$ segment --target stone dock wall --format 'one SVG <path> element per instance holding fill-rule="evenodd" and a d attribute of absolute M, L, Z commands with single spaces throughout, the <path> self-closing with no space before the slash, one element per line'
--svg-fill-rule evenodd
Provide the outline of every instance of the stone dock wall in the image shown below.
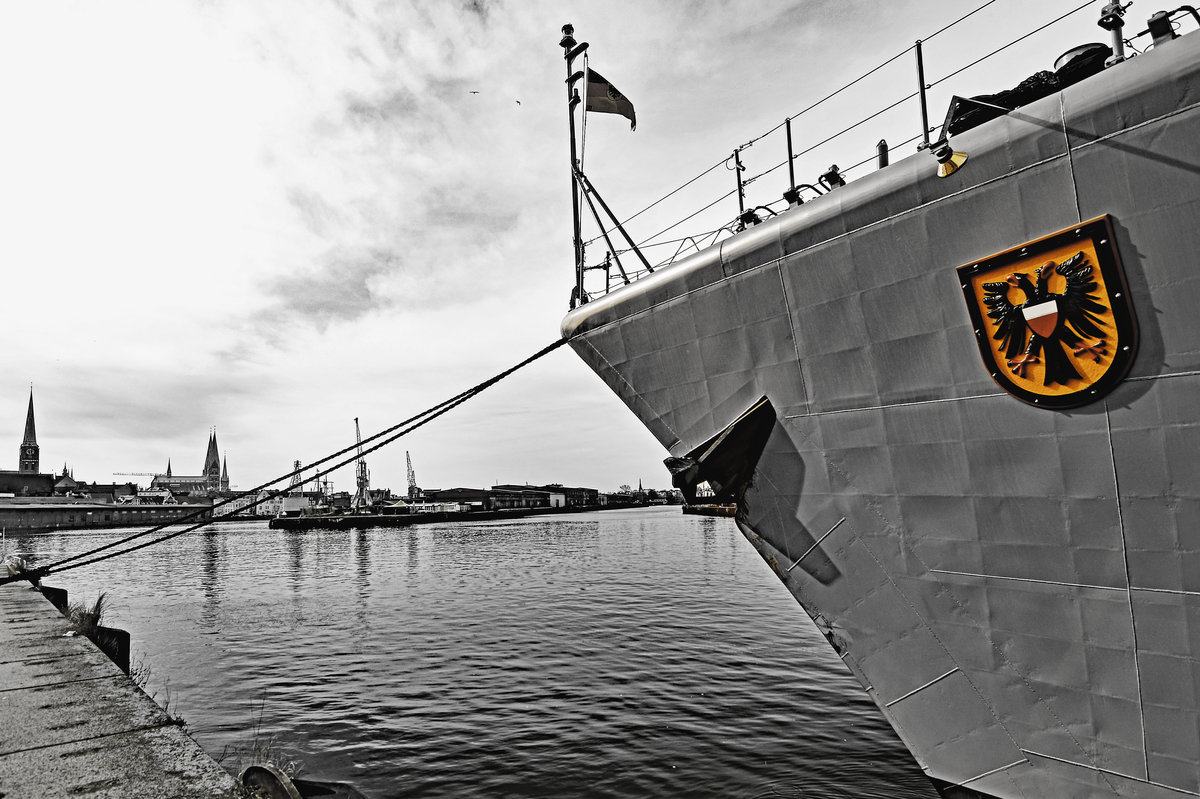
<path fill-rule="evenodd" d="M 43 799 L 49 797 L 167 799 L 193 799 L 244 796 L 234 780 L 146 694 L 85 636 L 69 636 L 70 624 L 51 601 L 25 584 L 0 585 L 0 799 Z"/>

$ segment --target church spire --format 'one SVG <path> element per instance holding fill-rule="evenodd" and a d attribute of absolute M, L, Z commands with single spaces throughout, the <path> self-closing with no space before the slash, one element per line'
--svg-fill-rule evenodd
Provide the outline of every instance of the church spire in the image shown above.
<path fill-rule="evenodd" d="M 218 488 L 220 479 L 221 467 L 220 457 L 216 439 L 215 428 L 211 431 L 209 440 L 202 474 L 204 475 L 211 488 Z"/>
<path fill-rule="evenodd" d="M 24 436 L 19 451 L 18 471 L 29 473 L 38 473 L 40 464 L 39 448 L 37 444 L 34 414 L 33 393 L 31 385 Z"/>
<path fill-rule="evenodd" d="M 36 436 L 34 410 L 32 386 L 31 388 L 29 398 L 25 430 L 22 444 L 37 445 Z"/>

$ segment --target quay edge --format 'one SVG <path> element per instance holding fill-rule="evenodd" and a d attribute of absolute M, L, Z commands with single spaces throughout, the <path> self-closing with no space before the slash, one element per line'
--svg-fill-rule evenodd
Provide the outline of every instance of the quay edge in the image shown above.
<path fill-rule="evenodd" d="M 45 596 L 18 583 L 0 587 L 0 699 L 3 703 L 5 724 L 0 725 L 0 796 L 6 799 L 70 796 L 84 799 L 128 797 L 143 799 L 221 799 L 246 796 L 239 786 L 180 726 L 87 638 L 68 635 L 71 625 Z"/>

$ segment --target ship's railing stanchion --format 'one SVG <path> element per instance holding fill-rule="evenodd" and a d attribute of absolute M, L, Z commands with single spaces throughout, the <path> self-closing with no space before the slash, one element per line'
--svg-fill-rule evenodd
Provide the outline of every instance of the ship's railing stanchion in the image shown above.
<path fill-rule="evenodd" d="M 787 117 L 785 121 L 786 142 L 788 155 L 787 162 L 788 166 L 789 186 L 794 188 L 796 184 L 794 165 L 794 153 L 792 137 L 791 117 Z"/>
<path fill-rule="evenodd" d="M 927 149 L 931 147 L 927 100 L 926 92 L 928 87 L 925 81 L 922 48 L 922 42 L 919 38 L 915 43 L 915 48 L 922 126 L 923 143 L 917 149 Z"/>
<path fill-rule="evenodd" d="M 742 179 L 742 173 L 745 169 L 740 160 L 740 154 L 741 148 L 735 148 L 731 157 L 735 166 L 734 171 L 737 184 L 737 190 L 739 206 L 739 217 L 745 214 L 745 188 Z"/>

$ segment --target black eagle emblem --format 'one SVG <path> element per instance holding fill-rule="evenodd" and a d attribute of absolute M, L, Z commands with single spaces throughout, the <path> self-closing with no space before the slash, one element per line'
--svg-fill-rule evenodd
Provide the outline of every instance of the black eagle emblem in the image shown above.
<path fill-rule="evenodd" d="M 1093 268 L 1082 251 L 1058 264 L 1050 260 L 1035 270 L 1036 282 L 1023 272 L 1010 273 L 1004 282 L 983 283 L 984 303 L 987 307 L 987 315 L 997 326 L 993 338 L 999 342 L 1008 366 L 1021 378 L 1033 364 L 1044 363 L 1043 386 L 1064 385 L 1082 378 L 1072 362 L 1072 357 L 1091 357 L 1098 364 L 1107 351 L 1107 340 L 1100 315 L 1108 310 L 1093 293 L 1099 285 L 1092 279 Z M 1056 272 L 1066 280 L 1065 290 L 1060 293 L 1050 292 L 1050 279 Z M 1021 289 L 1025 300 L 1020 304 L 1012 304 L 1007 295 L 1012 288 Z"/>

